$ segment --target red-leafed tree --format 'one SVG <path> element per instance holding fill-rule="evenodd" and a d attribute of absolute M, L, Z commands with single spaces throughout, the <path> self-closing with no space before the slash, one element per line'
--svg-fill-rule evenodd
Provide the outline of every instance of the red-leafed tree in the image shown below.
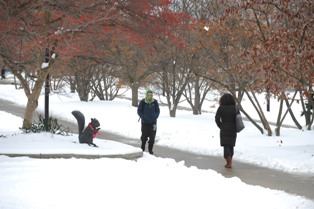
<path fill-rule="evenodd" d="M 272 131 L 268 122 L 255 96 L 256 91 L 259 93 L 266 90 L 270 93 L 276 95 L 287 104 L 287 108 L 292 118 L 295 118 L 291 109 L 293 99 L 290 103 L 283 92 L 288 89 L 292 89 L 303 90 L 311 88 L 313 81 L 313 7 L 313 3 L 307 0 L 269 1 L 265 0 L 261 1 L 252 0 L 244 1 L 231 1 L 219 0 L 220 4 L 221 12 L 214 21 L 208 23 L 208 40 L 204 40 L 204 46 L 208 48 L 210 58 L 213 62 L 213 67 L 210 69 L 212 74 L 210 79 L 218 83 L 232 92 L 239 91 L 247 94 L 255 108 L 268 135 L 272 135 Z M 280 126 L 286 114 L 279 113 L 277 125 Z M 243 113 L 263 132 L 262 128 L 252 119 L 242 109 Z M 301 127 L 296 120 L 295 119 L 296 126 Z M 241 96 L 237 98 L 240 103 Z"/>
<path fill-rule="evenodd" d="M 313 1 L 307 0 L 267 1 L 255 1 L 247 1 L 242 5 L 242 9 L 246 12 L 246 23 L 251 24 L 253 23 L 256 27 L 255 33 L 259 40 L 259 44 L 247 52 L 248 57 L 252 58 L 251 66 L 255 75 L 260 75 L 261 79 L 255 85 L 256 88 L 267 88 L 272 93 L 280 96 L 281 100 L 286 102 L 289 112 L 296 125 L 301 129 L 301 125 L 299 124 L 290 108 L 293 100 L 289 105 L 286 94 L 283 92 L 288 89 L 294 89 L 301 93 L 301 102 L 303 97 L 302 92 L 310 98 L 310 91 L 313 91 L 314 75 L 314 56 L 313 52 L 314 40 L 314 29 L 313 31 L 314 21 L 313 15 L 314 9 L 314 5 Z M 314 118 L 314 114 L 309 111 L 305 111 L 306 124 L 310 128 Z M 277 125 L 276 134 L 279 135 L 279 128 L 284 118 L 279 115 Z M 310 105 L 313 105 L 312 99 L 308 99 Z"/>
<path fill-rule="evenodd" d="M 29 1 L 5 0 L 0 3 L 0 55 L 6 64 L 20 81 L 28 100 L 24 115 L 23 128 L 28 128 L 31 124 L 33 114 L 38 105 L 38 100 L 44 82 L 48 73 L 52 73 L 57 63 L 63 64 L 72 57 L 77 56 L 88 56 L 97 59 L 104 55 L 103 44 L 107 43 L 101 41 L 105 37 L 109 37 L 116 41 L 122 40 L 137 43 L 138 47 L 143 47 L 148 40 L 152 40 L 157 37 L 162 36 L 174 37 L 171 30 L 175 26 L 173 21 L 166 19 L 171 16 L 176 21 L 175 15 L 167 9 L 161 9 L 166 7 L 172 2 L 165 0 L 154 1 L 150 0 L 134 1 L 127 1 L 123 0 L 111 1 L 96 0 L 96 1 L 87 0 L 75 1 L 77 0 L 43 1 L 39 0 Z M 27 81 L 28 76 L 32 77 L 34 82 L 31 86 Z"/>
<path fill-rule="evenodd" d="M 246 117 L 263 133 L 263 128 L 261 127 L 255 122 L 241 105 L 241 101 L 244 93 L 251 91 L 254 84 L 258 78 L 247 69 L 249 58 L 244 56 L 246 50 L 250 50 L 256 43 L 254 31 L 255 27 L 243 21 L 243 16 L 240 4 L 234 1 L 213 1 L 205 7 L 208 12 L 212 14 L 207 20 L 203 20 L 203 30 L 200 30 L 200 43 L 206 54 L 208 72 L 199 72 L 200 75 L 216 85 L 221 91 L 228 91 L 233 94 L 237 101 L 239 108 Z M 260 107 L 254 106 L 262 121 L 266 121 Z M 263 123 L 267 130 L 267 122 Z"/>

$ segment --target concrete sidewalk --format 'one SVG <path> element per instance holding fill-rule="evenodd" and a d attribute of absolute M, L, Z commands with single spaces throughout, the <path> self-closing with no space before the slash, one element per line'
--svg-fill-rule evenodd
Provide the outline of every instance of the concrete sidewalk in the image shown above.
<path fill-rule="evenodd" d="M 282 172 L 278 170 L 270 169 L 250 164 L 238 162 L 239 161 L 234 160 L 232 169 L 225 169 L 224 166 L 225 163 L 222 157 L 211 156 L 196 154 L 192 153 L 155 145 L 154 152 L 157 157 L 172 158 L 178 161 L 184 161 L 186 166 L 195 166 L 200 169 L 211 169 L 216 171 L 227 177 L 238 177 L 244 182 L 251 185 L 257 185 L 268 188 L 280 190 L 290 193 L 306 197 L 314 201 L 314 175 L 298 175 Z M 24 108 L 13 103 L 5 101 L 0 99 L 0 110 L 5 111 L 20 117 L 23 117 L 24 113 Z M 140 141 L 137 139 L 126 138 L 112 133 L 105 132 L 99 138 L 103 137 L 107 139 L 139 147 Z M 58 120 L 58 122 L 76 132 L 77 130 L 77 125 L 69 122 L 68 121 Z"/>

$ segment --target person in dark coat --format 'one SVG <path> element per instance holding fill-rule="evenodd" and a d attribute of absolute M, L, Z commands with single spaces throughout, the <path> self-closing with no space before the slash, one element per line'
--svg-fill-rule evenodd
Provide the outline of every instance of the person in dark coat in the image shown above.
<path fill-rule="evenodd" d="M 221 96 L 220 101 L 219 100 L 220 105 L 215 116 L 215 121 L 217 125 L 220 129 L 220 145 L 223 146 L 224 154 L 224 159 L 225 157 L 227 164 L 224 166 L 227 168 L 231 168 L 232 166 L 232 158 L 234 154 L 234 147 L 236 143 L 237 133 L 235 119 L 236 121 L 236 116 L 237 108 L 236 110 L 235 100 L 231 94 L 227 93 Z"/>
<path fill-rule="evenodd" d="M 148 141 L 148 149 L 150 154 L 153 154 L 153 146 L 155 142 L 155 138 L 157 129 L 157 118 L 159 117 L 160 111 L 158 102 L 153 97 L 153 93 L 149 88 L 146 92 L 146 97 L 140 101 L 139 105 L 138 106 L 137 112 L 141 120 L 141 133 L 142 131 L 141 140 L 142 144 L 141 145 L 142 150 L 145 151 L 146 142 Z"/>
<path fill-rule="evenodd" d="M 6 69 L 3 67 L 1 70 L 1 79 L 6 79 Z"/>

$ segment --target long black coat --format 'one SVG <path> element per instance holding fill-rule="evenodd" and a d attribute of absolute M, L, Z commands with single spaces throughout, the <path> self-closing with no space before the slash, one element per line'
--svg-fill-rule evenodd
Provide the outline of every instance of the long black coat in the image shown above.
<path fill-rule="evenodd" d="M 236 116 L 236 109 L 235 105 L 220 105 L 216 113 L 215 117 L 215 121 L 217 125 L 220 129 L 220 142 L 221 146 L 229 145 L 230 146 L 235 146 L 236 142 L 237 135 L 236 128 L 235 120 Z"/>

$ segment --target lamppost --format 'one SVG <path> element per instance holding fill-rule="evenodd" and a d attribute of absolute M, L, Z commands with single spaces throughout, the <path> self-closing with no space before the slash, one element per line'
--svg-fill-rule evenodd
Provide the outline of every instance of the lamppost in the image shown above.
<path fill-rule="evenodd" d="M 44 109 L 45 115 L 44 122 L 45 130 L 48 131 L 49 127 L 49 103 L 50 85 L 50 76 L 49 71 L 48 73 L 45 80 L 45 105 Z M 49 67 L 49 66 L 51 59 L 56 59 L 57 56 L 55 52 L 54 51 L 54 45 L 50 51 L 49 46 L 48 44 L 45 51 L 45 59 L 43 65 L 42 63 L 42 68 L 44 68 Z"/>
<path fill-rule="evenodd" d="M 45 84 L 45 105 L 44 109 L 45 113 L 45 117 L 44 122 L 45 130 L 48 131 L 49 127 L 48 129 L 49 123 L 48 125 L 49 117 L 49 101 L 50 85 L 50 77 L 49 72 L 46 77 Z"/>
<path fill-rule="evenodd" d="M 44 126 L 46 131 L 48 131 L 48 127 L 49 111 L 49 102 L 50 84 L 50 79 L 49 72 L 46 77 L 45 84 L 45 97 L 44 114 L 45 115 L 44 122 Z M 50 57 L 50 53 L 49 46 L 48 44 L 45 51 L 45 58 L 44 62 L 42 66 L 42 68 L 45 68 L 49 66 Z"/>

